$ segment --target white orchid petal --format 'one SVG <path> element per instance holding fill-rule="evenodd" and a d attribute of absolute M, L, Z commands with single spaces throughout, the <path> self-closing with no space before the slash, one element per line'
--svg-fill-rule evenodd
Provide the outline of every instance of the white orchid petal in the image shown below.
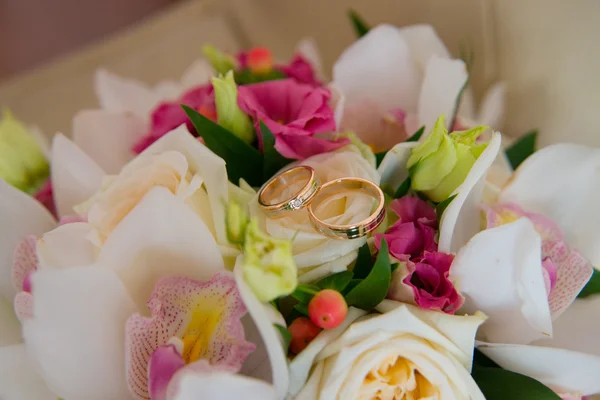
<path fill-rule="evenodd" d="M 181 79 L 181 85 L 184 90 L 188 90 L 196 86 L 204 85 L 209 83 L 210 79 L 215 75 L 215 72 L 211 65 L 205 59 L 201 58 L 193 62 L 191 66 L 185 71 Z"/>
<path fill-rule="evenodd" d="M 52 152 L 51 177 L 52 181 L 54 198 L 59 216 L 73 215 L 73 207 L 87 200 L 96 193 L 101 186 L 104 172 L 95 162 L 76 145 L 62 134 L 57 134 L 54 138 L 52 146 Z"/>
<path fill-rule="evenodd" d="M 12 284 L 13 250 L 24 237 L 32 234 L 39 235 L 54 228 L 57 224 L 52 215 L 37 201 L 23 192 L 10 185 L 0 178 L 0 295 L 11 302 L 16 292 Z"/>
<path fill-rule="evenodd" d="M 404 181 L 408 176 L 408 169 L 406 168 L 406 164 L 413 148 L 417 146 L 419 142 L 404 142 L 396 145 L 391 149 L 387 153 L 380 164 L 377 170 L 381 177 L 381 186 L 390 188 L 395 191 Z"/>
<path fill-rule="evenodd" d="M 530 221 L 523 218 L 512 223 L 483 231 L 474 236 L 457 254 L 450 270 L 450 277 L 459 291 L 465 298 L 465 304 L 462 309 L 468 313 L 480 310 L 489 316 L 489 320 L 481 327 L 480 332 L 490 342 L 527 344 L 542 337 L 552 335 L 552 321 L 545 288 L 541 262 L 541 238 Z"/>
<path fill-rule="evenodd" d="M 88 238 L 92 230 L 89 224 L 81 222 L 62 225 L 51 231 L 44 234 L 39 240 L 36 247 L 38 260 L 41 268 L 66 268 L 70 267 L 90 265 L 94 262 L 96 253 L 96 248 Z"/>
<path fill-rule="evenodd" d="M 202 219 L 167 189 L 162 187 L 155 187 L 149 192 L 112 232 L 102 247 L 98 257 L 98 264 L 115 271 L 121 278 L 138 307 L 143 308 L 154 289 L 154 285 L 158 278 L 166 276 L 184 276 L 201 281 L 209 280 L 216 272 L 224 269 L 222 256 L 212 235 Z"/>
<path fill-rule="evenodd" d="M 48 387 L 36 372 L 35 367 L 29 360 L 23 344 L 5 347 L 0 347 L 0 399 L 11 400 L 56 400 L 57 396 L 49 391 Z"/>
<path fill-rule="evenodd" d="M 209 373 L 200 373 L 196 374 L 190 373 L 180 379 L 178 393 L 169 400 L 198 400 L 200 395 L 203 400 L 243 399 L 246 400 L 274 400 L 278 399 L 275 391 L 273 387 L 265 382 L 240 375 L 224 372 L 213 372 Z"/>
<path fill-rule="evenodd" d="M 433 26 L 425 24 L 416 24 L 397 29 L 401 35 L 402 35 L 409 47 L 413 57 L 417 62 L 421 70 L 425 70 L 427 64 L 430 58 L 434 55 L 443 58 L 451 58 L 450 54 L 443 42 L 437 34 Z"/>
<path fill-rule="evenodd" d="M 28 353 L 35 358 L 40 369 L 41 374 L 54 393 L 63 398 L 97 400 L 114 399 L 124 399 L 130 397 L 125 380 L 124 361 L 124 330 L 126 318 L 138 310 L 117 276 L 107 268 L 87 266 L 57 270 L 47 269 L 38 270 L 32 277 L 33 291 L 35 297 L 34 308 L 34 317 L 25 321 L 23 325 L 23 333 Z"/>
<path fill-rule="evenodd" d="M 96 94 L 102 108 L 109 111 L 123 113 L 129 112 L 133 113 L 145 121 L 149 120 L 152 109 L 163 100 L 161 96 L 145 84 L 133 79 L 123 78 L 104 69 L 100 69 L 96 71 L 94 85 Z"/>
<path fill-rule="evenodd" d="M 580 392 L 586 395 L 600 393 L 600 356 L 563 349 L 530 345 L 478 343 L 478 349 L 503 368 L 515 372 L 532 377 L 547 385 L 553 386 L 569 392 Z"/>
<path fill-rule="evenodd" d="M 489 126 L 495 129 L 499 129 L 503 122 L 505 103 L 506 86 L 504 82 L 501 81 L 494 84 L 487 90 L 481 103 L 481 104 L 478 116 L 478 122 Z"/>
<path fill-rule="evenodd" d="M 485 184 L 486 175 L 489 169 L 494 162 L 501 147 L 501 134 L 495 131 L 487 147 L 477 160 L 462 184 L 452 193 L 457 195 L 445 209 L 440 222 L 439 241 L 439 251 L 449 253 L 455 253 L 473 236 L 480 231 L 481 223 L 481 206 Z"/>
<path fill-rule="evenodd" d="M 350 307 L 344 321 L 337 327 L 333 329 L 324 330 L 314 339 L 310 343 L 306 348 L 293 359 L 289 366 L 290 382 L 288 391 L 291 395 L 295 395 L 301 391 L 307 380 L 313 364 L 319 353 L 330 343 L 337 339 L 356 320 L 367 313 L 363 310 Z"/>
<path fill-rule="evenodd" d="M 457 97 L 465 83 L 468 75 L 465 64 L 462 60 L 453 60 L 439 57 L 435 55 L 429 58 L 426 68 L 418 104 L 418 115 L 420 123 L 426 127 L 425 133 L 422 138 L 423 139 L 433 128 L 437 119 L 443 114 L 447 116 L 446 123 L 447 127 L 452 122 L 451 120 L 456 104 Z"/>
<path fill-rule="evenodd" d="M 267 380 L 273 385 L 278 398 L 283 398 L 288 390 L 289 376 L 286 355 L 283 350 L 278 332 L 272 324 L 280 321 L 273 321 L 273 311 L 259 301 L 244 281 L 242 267 L 243 257 L 239 256 L 236 262 L 234 273 L 240 294 L 248 310 L 248 315 L 243 319 L 247 340 L 256 344 L 257 348 L 248 358 L 241 372 L 246 375 Z"/>
<path fill-rule="evenodd" d="M 500 195 L 500 202 L 515 202 L 528 211 L 542 214 L 556 222 L 562 230 L 570 247 L 579 252 L 591 262 L 596 268 L 600 268 L 600 229 L 600 213 L 594 212 L 600 202 L 600 150 L 575 144 L 557 144 L 542 149 L 530 156 L 517 170 L 512 179 Z"/>
<path fill-rule="evenodd" d="M 15 314 L 12 302 L 0 297 L 0 349 L 4 346 L 8 346 L 20 343 L 22 341 L 21 330 L 21 326 Z"/>
<path fill-rule="evenodd" d="M 191 135 L 184 124 L 165 135 L 145 150 L 141 155 L 156 154 L 168 151 L 177 151 L 184 154 L 191 170 L 198 171 L 204 180 L 204 184 L 207 191 L 213 220 L 216 231 L 217 242 L 220 244 L 227 244 L 225 224 L 225 208 L 228 201 L 228 179 L 225 165 L 225 161 L 211 151 Z"/>
<path fill-rule="evenodd" d="M 421 74 L 416 64 L 413 60 L 411 52 L 404 38 L 394 26 L 384 24 L 370 30 L 367 34 L 347 48 L 338 59 L 333 68 L 333 81 L 344 93 L 348 105 L 362 98 L 370 98 L 379 101 L 384 109 L 400 108 L 407 112 L 415 111 L 417 107 L 416 101 L 418 96 L 421 80 Z"/>
<path fill-rule="evenodd" d="M 118 174 L 122 167 L 134 157 L 132 149 L 135 143 L 148 132 L 148 124 L 141 117 L 128 113 L 117 113 L 98 109 L 100 110 L 84 110 L 75 115 L 73 122 L 73 142 L 88 155 L 108 174 Z"/>

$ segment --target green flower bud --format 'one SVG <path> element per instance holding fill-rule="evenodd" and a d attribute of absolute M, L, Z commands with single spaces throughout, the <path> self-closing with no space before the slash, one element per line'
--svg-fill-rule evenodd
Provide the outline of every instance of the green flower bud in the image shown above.
<path fill-rule="evenodd" d="M 234 70 L 236 67 L 236 62 L 234 58 L 230 55 L 224 53 L 215 47 L 210 45 L 206 45 L 202 48 L 202 52 L 205 57 L 210 63 L 216 72 L 220 74 L 224 74 L 231 70 Z"/>
<path fill-rule="evenodd" d="M 35 192 L 47 178 L 49 174 L 49 165 L 36 138 L 30 133 L 24 124 L 14 118 L 9 111 L 5 111 L 2 120 L 0 120 L 0 177 L 10 184 L 26 192 Z"/>
<path fill-rule="evenodd" d="M 239 107 L 237 101 L 237 87 L 234 80 L 233 71 L 229 71 L 225 76 L 216 77 L 212 78 L 212 82 L 214 90 L 218 124 L 227 129 L 246 142 L 251 143 L 255 138 L 255 133 L 250 119 Z"/>
<path fill-rule="evenodd" d="M 423 193 L 431 200 L 438 203 L 448 198 L 457 187 L 461 185 L 477 159 L 486 148 L 488 143 L 476 144 L 476 139 L 489 127 L 481 126 L 465 131 L 458 131 L 449 134 L 445 127 L 443 115 L 438 118 L 433 129 L 423 143 L 413 149 L 407 163 L 411 180 L 412 189 Z"/>
<path fill-rule="evenodd" d="M 226 225 L 227 237 L 230 243 L 242 245 L 244 243 L 246 228 L 249 221 L 248 212 L 237 203 L 232 201 L 230 201 L 227 207 L 226 214 Z"/>
<path fill-rule="evenodd" d="M 261 302 L 268 302 L 278 297 L 292 293 L 297 285 L 297 268 L 293 258 L 291 241 L 273 238 L 259 230 L 258 222 L 254 218 L 246 228 L 246 237 L 244 245 L 244 259 L 243 270 L 245 281 Z"/>

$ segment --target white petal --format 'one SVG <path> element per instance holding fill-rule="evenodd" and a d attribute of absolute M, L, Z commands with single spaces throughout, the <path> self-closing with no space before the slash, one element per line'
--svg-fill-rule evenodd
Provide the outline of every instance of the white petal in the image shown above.
<path fill-rule="evenodd" d="M 324 330 L 300 353 L 293 359 L 289 366 L 290 378 L 290 383 L 288 391 L 291 395 L 295 395 L 302 390 L 309 376 L 309 374 L 317 356 L 327 345 L 335 340 L 344 333 L 349 326 L 357 319 L 366 314 L 365 310 L 350 307 L 344 321 L 337 327 L 333 329 Z"/>
<path fill-rule="evenodd" d="M 135 302 L 142 309 L 153 291 L 155 282 L 160 278 L 166 276 L 184 276 L 202 281 L 208 280 L 218 271 L 224 268 L 222 256 L 212 235 L 203 220 L 185 204 L 182 199 L 175 197 L 167 188 L 157 187 L 149 192 L 112 232 L 104 244 L 98 256 L 98 264 L 115 271 L 121 278 Z"/>
<path fill-rule="evenodd" d="M 35 366 L 27 357 L 24 344 L 5 347 L 0 347 L 0 399 L 11 400 L 56 400 L 58 396 L 50 392 L 46 385 L 39 375 L 36 373 Z"/>
<path fill-rule="evenodd" d="M 64 268 L 89 265 L 94 262 L 96 254 L 96 248 L 88 238 L 92 230 L 91 225 L 81 222 L 62 225 L 55 229 L 42 235 L 36 247 L 40 268 Z"/>
<path fill-rule="evenodd" d="M 333 83 L 327 85 L 331 92 L 331 96 L 330 103 L 334 109 L 334 118 L 337 129 L 340 129 L 343 118 L 344 113 L 345 101 L 345 97 L 343 92 L 338 86 Z"/>
<path fill-rule="evenodd" d="M 13 250 L 22 238 L 30 234 L 39 235 L 54 228 L 56 223 L 51 214 L 37 201 L 23 192 L 10 185 L 0 178 L 0 296 L 4 296 L 7 300 L 12 301 L 16 292 L 11 283 L 11 275 L 13 260 Z"/>
<path fill-rule="evenodd" d="M 184 90 L 188 90 L 196 86 L 207 84 L 211 78 L 215 75 L 215 73 L 211 65 L 204 59 L 202 58 L 195 61 L 184 73 L 181 80 L 181 86 Z"/>
<path fill-rule="evenodd" d="M 304 38 L 297 44 L 296 48 L 296 52 L 302 55 L 303 58 L 310 63 L 315 73 L 317 79 L 321 80 L 325 80 L 325 76 L 323 67 L 317 44 L 315 40 L 311 38 Z"/>
<path fill-rule="evenodd" d="M 212 214 L 217 236 L 217 242 L 220 244 L 227 244 L 225 225 L 225 207 L 228 201 L 228 179 L 224 160 L 215 154 L 191 135 L 184 124 L 170 132 L 165 135 L 144 151 L 140 155 L 155 154 L 170 150 L 175 150 L 185 155 L 191 171 L 198 172 L 204 180 L 204 185 L 208 195 L 210 206 L 210 210 Z"/>
<path fill-rule="evenodd" d="M 276 400 L 278 398 L 273 387 L 265 382 L 240 375 L 223 372 L 216 373 L 194 374 L 190 374 L 182 378 L 178 392 L 171 400 L 211 400 L 241 399 L 248 400 Z"/>
<path fill-rule="evenodd" d="M 439 252 L 455 253 L 473 236 L 480 231 L 481 221 L 481 207 L 486 176 L 488 170 L 494 162 L 501 147 L 501 133 L 495 132 L 487 147 L 477 160 L 462 184 L 452 193 L 457 195 L 445 210 L 440 221 L 439 242 Z"/>
<path fill-rule="evenodd" d="M 433 26 L 425 24 L 416 24 L 397 29 L 401 35 L 402 35 L 409 47 L 413 57 L 418 64 L 421 70 L 425 70 L 427 64 L 430 58 L 434 55 L 443 58 L 449 59 L 450 55 L 446 47 L 437 34 Z"/>
<path fill-rule="evenodd" d="M 98 109 L 100 110 L 84 110 L 75 115 L 73 122 L 73 142 L 88 155 L 108 174 L 117 174 L 125 164 L 134 157 L 132 148 L 136 142 L 147 133 L 148 129 L 147 123 L 141 118 L 133 114 L 127 113 L 117 113 Z"/>
<path fill-rule="evenodd" d="M 97 267 L 79 267 L 58 270 L 44 269 L 36 271 L 32 279 L 34 297 L 34 318 L 25 321 L 23 325 L 23 333 L 28 354 L 36 360 L 41 374 L 53 392 L 62 398 L 98 400 L 115 399 L 125 399 L 130 397 L 125 380 L 124 326 L 127 318 L 137 310 L 131 298 L 117 276 L 109 269 Z"/>
<path fill-rule="evenodd" d="M 86 154 L 70 140 L 61 134 L 57 134 L 54 138 L 52 148 L 51 177 L 52 181 L 54 198 L 59 216 L 70 215 L 74 214 L 73 207 L 85 201 L 98 191 L 101 186 L 104 173 L 102 169 Z"/>
<path fill-rule="evenodd" d="M 333 67 L 333 81 L 344 93 L 348 105 L 362 98 L 370 98 L 379 101 L 383 109 L 401 108 L 407 112 L 415 111 L 422 77 L 405 40 L 395 27 L 388 25 L 378 25 L 344 51 Z"/>
<path fill-rule="evenodd" d="M 465 64 L 462 60 L 453 60 L 439 57 L 435 55 L 429 58 L 426 68 L 421 91 L 419 96 L 418 113 L 420 124 L 426 126 L 425 133 L 422 138 L 423 139 L 433 127 L 436 121 L 442 114 L 446 115 L 446 126 L 448 127 L 451 122 L 451 117 L 455 111 L 457 96 L 467 80 L 467 72 Z"/>
<path fill-rule="evenodd" d="M 417 146 L 419 142 L 404 142 L 396 145 L 391 149 L 387 153 L 380 164 L 377 170 L 381 177 L 381 186 L 390 188 L 395 191 L 404 181 L 408 176 L 408 169 L 406 168 L 406 164 L 413 148 Z"/>
<path fill-rule="evenodd" d="M 505 103 L 505 99 L 506 87 L 504 82 L 501 81 L 496 83 L 486 91 L 480 107 L 478 118 L 479 123 L 490 126 L 494 129 L 500 129 L 503 122 Z"/>
<path fill-rule="evenodd" d="M 21 326 L 15 314 L 13 304 L 12 302 L 0 297 L 0 349 L 4 346 L 14 345 L 19 343 L 22 341 L 21 332 Z"/>
<path fill-rule="evenodd" d="M 560 388 L 565 391 L 580 392 L 586 395 L 600 393 L 600 356 L 562 349 L 529 345 L 479 343 L 478 347 L 483 353 L 505 369 L 532 377 L 545 384 Z"/>
<path fill-rule="evenodd" d="M 501 194 L 500 201 L 517 203 L 527 211 L 540 213 L 555 221 L 563 231 L 569 245 L 588 259 L 596 268 L 600 268 L 600 229 L 600 213 L 594 211 L 600 203 L 600 150 L 585 146 L 570 144 L 557 144 L 542 149 L 531 156 L 518 168 L 512 179 Z"/>
<path fill-rule="evenodd" d="M 257 348 L 248 358 L 241 372 L 248 376 L 266 379 L 273 385 L 278 398 L 283 398 L 287 392 L 289 379 L 289 375 L 286 356 L 280 341 L 278 332 L 273 325 L 272 313 L 266 309 L 264 304 L 259 301 L 246 284 L 243 278 L 243 272 L 241 267 L 242 257 L 240 256 L 237 260 L 234 272 L 240 294 L 248 310 L 249 317 L 244 322 L 246 333 L 246 339 L 256 344 Z"/>
<path fill-rule="evenodd" d="M 520 219 L 512 223 L 483 231 L 474 236 L 457 254 L 450 270 L 450 278 L 466 300 L 462 310 L 468 313 L 480 311 L 489 316 L 489 320 L 481 327 L 480 332 L 487 341 L 498 343 L 513 343 L 526 344 L 540 338 L 552 336 L 552 323 L 542 271 L 541 258 L 541 239 L 530 220 Z"/>
<path fill-rule="evenodd" d="M 32 125 L 28 127 L 29 131 L 36 139 L 39 145 L 41 150 L 46 158 L 49 159 L 51 155 L 50 150 L 50 135 L 45 134 L 37 125 Z"/>
<path fill-rule="evenodd" d="M 127 112 L 133 113 L 145 121 L 149 120 L 152 109 L 163 100 L 161 96 L 156 92 L 146 85 L 133 79 L 124 78 L 103 69 L 96 70 L 94 86 L 101 107 L 106 110 L 120 113 Z"/>

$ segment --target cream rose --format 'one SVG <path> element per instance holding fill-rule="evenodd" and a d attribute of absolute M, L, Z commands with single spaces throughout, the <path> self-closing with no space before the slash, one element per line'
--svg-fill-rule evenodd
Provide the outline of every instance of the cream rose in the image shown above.
<path fill-rule="evenodd" d="M 296 211 L 278 219 L 266 218 L 255 198 L 251 204 L 251 213 L 259 218 L 266 231 L 273 237 L 288 239 L 292 240 L 294 259 L 297 265 L 300 283 L 311 282 L 327 275 L 345 270 L 348 265 L 357 257 L 357 249 L 365 243 L 367 238 L 343 241 L 326 238 L 314 230 L 310 222 L 306 208 Z M 361 155 L 359 150 L 354 145 L 350 145 L 338 152 L 317 155 L 304 160 L 301 164 L 313 167 L 318 179 L 323 183 L 342 177 L 359 177 L 379 184 L 380 176 L 373 166 Z M 369 216 L 373 204 L 371 199 L 363 195 L 352 193 L 331 201 L 324 210 L 328 222 L 338 224 L 346 224 L 362 220 Z"/>
<path fill-rule="evenodd" d="M 344 324 L 333 330 L 323 332 L 301 353 L 290 364 L 290 393 L 297 400 L 321 400 L 336 399 L 353 400 L 375 398 L 401 400 L 425 399 L 450 400 L 485 400 L 484 396 L 470 375 L 475 333 L 485 317 L 479 313 L 473 316 L 456 316 L 423 310 L 413 306 L 385 299 L 376 309 L 382 313 L 360 317 L 365 313 L 352 307 Z"/>

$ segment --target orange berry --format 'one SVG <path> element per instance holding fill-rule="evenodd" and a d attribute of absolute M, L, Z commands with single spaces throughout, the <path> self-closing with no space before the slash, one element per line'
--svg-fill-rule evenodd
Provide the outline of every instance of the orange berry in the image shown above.
<path fill-rule="evenodd" d="M 262 47 L 256 47 L 249 51 L 247 57 L 247 63 L 248 67 L 252 73 L 257 74 L 265 74 L 271 71 L 274 64 L 272 55 L 269 49 Z"/>
<path fill-rule="evenodd" d="M 322 329 L 316 326 L 309 318 L 303 317 L 299 317 L 294 320 L 288 329 L 292 336 L 289 349 L 292 354 L 297 354 L 304 350 L 313 339 L 320 333 Z"/>
<path fill-rule="evenodd" d="M 330 289 L 326 289 L 320 291 L 313 297 L 308 306 L 309 316 L 312 322 L 319 327 L 326 329 L 332 329 L 340 325 L 345 319 L 348 309 L 347 303 L 342 295 L 337 291 Z"/>

